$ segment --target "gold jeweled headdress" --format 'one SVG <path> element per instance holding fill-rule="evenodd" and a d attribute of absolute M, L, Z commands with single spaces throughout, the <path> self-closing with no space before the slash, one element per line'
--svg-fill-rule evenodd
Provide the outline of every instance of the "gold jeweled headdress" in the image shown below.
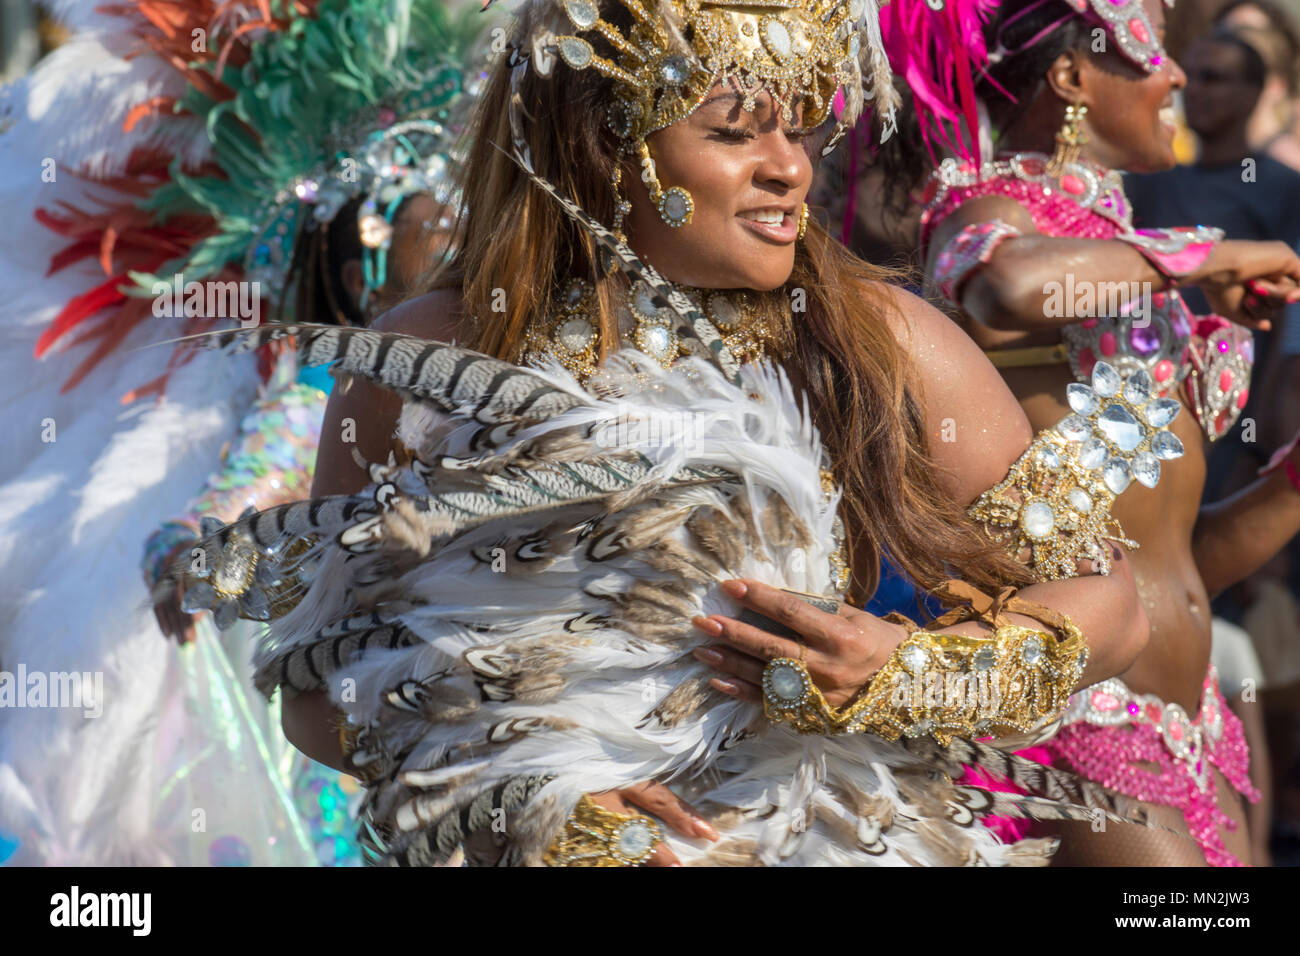
<path fill-rule="evenodd" d="M 622 140 L 626 152 L 639 158 L 643 178 L 665 221 L 677 227 L 690 221 L 694 207 L 689 193 L 679 187 L 662 189 L 645 137 L 687 117 L 698 108 L 716 82 L 730 82 L 743 97 L 743 108 L 751 110 L 760 91 L 769 91 L 789 124 L 796 104 L 801 103 L 800 128 L 814 129 L 833 115 L 837 92 L 844 92 L 834 131 L 822 151 L 827 154 L 860 116 L 864 100 L 880 93 L 879 107 L 891 129 L 896 98 L 880 40 L 876 0 L 748 0 L 742 4 L 712 0 L 603 0 L 608 6 L 617 3 L 631 15 L 632 24 L 626 35 L 601 16 L 600 0 L 534 0 L 559 4 L 574 32 L 540 38 L 542 47 L 554 52 L 572 69 L 593 69 L 615 81 L 615 97 L 609 108 L 609 122 Z M 615 225 L 617 232 L 628 207 L 620 197 Z M 863 66 L 871 79 L 864 93 Z M 617 172 L 613 185 L 617 196 L 619 181 Z"/>

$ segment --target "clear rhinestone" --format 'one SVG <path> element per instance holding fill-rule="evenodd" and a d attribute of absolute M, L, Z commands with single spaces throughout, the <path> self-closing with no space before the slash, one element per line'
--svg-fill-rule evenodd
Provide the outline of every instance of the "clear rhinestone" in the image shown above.
<path fill-rule="evenodd" d="M 1087 419 L 1077 415 L 1069 415 L 1057 425 L 1058 432 L 1069 441 L 1075 442 L 1082 441 L 1091 435 L 1092 429 Z"/>
<path fill-rule="evenodd" d="M 987 671 L 994 667 L 997 663 L 997 654 L 995 648 L 989 646 L 985 646 L 978 649 L 974 654 L 972 658 L 972 665 L 974 670 L 979 671 Z"/>
<path fill-rule="evenodd" d="M 1083 488 L 1075 487 L 1070 489 L 1067 496 L 1068 501 L 1071 507 L 1082 514 L 1087 514 L 1092 511 L 1094 504 L 1091 498 Z"/>
<path fill-rule="evenodd" d="M 1128 409 L 1121 405 L 1112 404 L 1103 411 L 1097 422 L 1098 429 L 1124 452 L 1131 452 L 1139 446 L 1145 437 L 1146 431 Z"/>
<path fill-rule="evenodd" d="M 671 337 L 668 329 L 661 326 L 653 326 L 643 330 L 641 336 L 643 347 L 649 354 L 660 359 L 666 357 L 671 345 Z"/>
<path fill-rule="evenodd" d="M 557 337 L 559 345 L 571 353 L 578 353 L 586 349 L 595 337 L 595 331 L 588 319 L 574 318 L 563 323 L 558 330 Z"/>
<path fill-rule="evenodd" d="M 565 296 L 566 306 L 570 309 L 575 308 L 581 304 L 585 293 L 584 283 L 576 280 L 571 282 L 566 291 Z"/>
<path fill-rule="evenodd" d="M 1160 431 L 1154 437 L 1151 444 L 1152 451 L 1157 458 L 1165 460 L 1175 459 L 1184 455 L 1184 448 L 1180 438 L 1168 431 Z"/>
<path fill-rule="evenodd" d="M 788 701 L 796 700 L 804 694 L 805 689 L 803 676 L 796 668 L 788 664 L 778 664 L 771 667 L 769 673 L 769 681 L 772 691 L 778 698 Z"/>
<path fill-rule="evenodd" d="M 617 838 L 617 848 L 620 855 L 627 859 L 638 859 L 648 852 L 655 842 L 656 838 L 654 830 L 644 822 L 638 821 L 632 821 L 622 827 Z"/>
<path fill-rule="evenodd" d="M 1147 488 L 1154 488 L 1159 480 L 1161 471 L 1160 464 L 1156 457 L 1148 452 L 1143 452 L 1134 457 L 1132 464 L 1133 477 Z"/>
<path fill-rule="evenodd" d="M 217 598 L 214 588 L 207 581 L 198 581 L 186 588 L 181 603 L 181 609 L 187 613 L 192 613 L 210 609 Z"/>
<path fill-rule="evenodd" d="M 709 308 L 720 329 L 725 332 L 729 332 L 735 329 L 740 323 L 742 318 L 739 308 L 725 294 L 719 293 L 709 297 Z"/>
<path fill-rule="evenodd" d="M 1042 464 L 1051 469 L 1058 469 L 1062 466 L 1062 461 L 1059 454 L 1055 448 L 1050 445 L 1044 445 L 1040 450 L 1038 456 Z"/>
<path fill-rule="evenodd" d="M 1070 406 L 1076 413 L 1086 416 L 1093 414 L 1097 409 L 1099 404 L 1096 394 L 1089 386 L 1079 383 L 1070 383 L 1067 388 L 1067 399 Z"/>
<path fill-rule="evenodd" d="M 919 674 L 924 671 L 928 663 L 928 652 L 918 644 L 910 644 L 901 651 L 901 659 L 907 670 L 914 674 Z"/>
<path fill-rule="evenodd" d="M 244 616 L 250 619 L 265 621 L 270 619 L 269 597 L 261 587 L 253 586 L 248 589 L 241 598 Z"/>
<path fill-rule="evenodd" d="M 565 0 L 564 8 L 571 21 L 580 29 L 588 29 L 594 25 L 598 18 L 598 11 L 596 5 L 588 0 Z"/>
<path fill-rule="evenodd" d="M 1132 474 L 1128 462 L 1119 458 L 1111 458 L 1106 462 L 1103 472 L 1103 479 L 1107 487 L 1116 495 L 1120 494 L 1131 484 Z"/>
<path fill-rule="evenodd" d="M 1022 644 L 1020 653 L 1022 659 L 1025 664 L 1032 666 L 1040 660 L 1044 652 L 1044 648 L 1042 639 L 1036 636 L 1031 636 Z"/>
<path fill-rule="evenodd" d="M 1033 501 L 1026 505 L 1021 511 L 1021 525 L 1024 530 L 1031 538 L 1040 539 L 1050 535 L 1055 525 L 1055 516 L 1050 505 L 1042 501 Z"/>
<path fill-rule="evenodd" d="M 669 222 L 679 224 L 684 222 L 691 211 L 690 204 L 680 189 L 674 188 L 664 194 L 660 207 L 662 213 Z"/>
<path fill-rule="evenodd" d="M 582 69 L 589 65 L 593 56 L 593 50 L 589 43 L 577 37 L 565 37 L 560 39 L 559 46 L 560 55 L 568 65 L 576 69 Z"/>
<path fill-rule="evenodd" d="M 1101 439 L 1094 437 L 1084 442 L 1079 451 L 1078 459 L 1083 468 L 1090 470 L 1095 470 L 1103 465 L 1108 455 L 1108 448 Z"/>
<path fill-rule="evenodd" d="M 1119 392 L 1122 384 L 1119 373 L 1108 363 L 1098 361 L 1094 368 L 1092 376 L 1092 385 L 1097 394 L 1103 397 L 1112 397 Z"/>
<path fill-rule="evenodd" d="M 1175 419 L 1181 408 L 1180 404 L 1176 399 L 1160 398 L 1147 405 L 1143 411 L 1144 416 L 1148 424 L 1156 428 L 1161 428 L 1167 426 Z"/>
<path fill-rule="evenodd" d="M 686 82 L 690 75 L 690 69 L 686 60 L 681 55 L 674 55 L 667 58 L 661 66 L 661 75 L 666 82 L 671 85 L 680 85 Z"/>
<path fill-rule="evenodd" d="M 1153 385 L 1150 375 L 1143 369 L 1139 369 L 1128 377 L 1125 382 L 1123 392 L 1125 400 L 1135 406 L 1140 406 L 1149 401 Z"/>
<path fill-rule="evenodd" d="M 789 31 L 783 22 L 777 19 L 771 19 L 766 22 L 766 27 L 764 31 L 764 41 L 768 49 L 780 63 L 790 58 L 792 45 Z"/>
<path fill-rule="evenodd" d="M 214 611 L 214 622 L 219 630 L 225 630 L 235 623 L 238 617 L 238 611 L 236 603 L 232 601 L 219 602 Z"/>

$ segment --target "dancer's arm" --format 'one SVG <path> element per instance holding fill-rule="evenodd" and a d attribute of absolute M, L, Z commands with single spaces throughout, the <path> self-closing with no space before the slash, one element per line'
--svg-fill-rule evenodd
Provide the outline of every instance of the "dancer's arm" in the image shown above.
<path fill-rule="evenodd" d="M 1067 273 L 1074 289 L 1108 289 L 1120 283 L 1119 293 L 1145 288 L 1154 293 L 1168 288 L 1171 281 L 1132 245 L 1123 241 L 1044 236 L 1039 234 L 1028 211 L 1012 199 L 1001 196 L 982 196 L 966 202 L 936 226 L 928 245 L 926 275 L 935 278 L 940 257 L 952 241 L 968 226 L 999 220 L 1022 233 L 997 244 L 987 261 L 970 272 L 956 288 L 957 306 L 977 321 L 993 330 L 1046 331 L 1078 320 L 1072 308 L 1057 308 Z M 1216 312 L 1241 324 L 1261 328 L 1270 327 L 1266 319 L 1257 318 L 1271 308 L 1300 298 L 1300 258 L 1283 242 L 1220 241 L 1200 265 L 1180 280 L 1183 285 L 1201 285 Z M 1254 294 L 1260 302 L 1253 306 L 1245 299 Z"/>
<path fill-rule="evenodd" d="M 944 489 L 964 506 L 999 481 L 1029 446 L 1033 435 L 1023 411 L 998 374 L 971 340 L 941 314 L 908 293 L 887 289 L 897 297 L 899 320 L 896 331 L 916 370 L 915 380 L 925 384 L 922 397 L 931 457 L 939 468 Z M 801 634 L 807 643 L 806 667 L 826 700 L 834 708 L 845 704 L 869 684 L 909 634 L 908 628 L 846 606 L 831 615 L 757 581 L 739 581 L 723 585 L 746 606 Z M 1123 549 L 1109 545 L 1112 568 L 1108 575 L 1095 574 L 1087 561 L 1080 562 L 1075 577 L 1046 581 L 1021 589 L 1017 596 L 1068 617 L 1086 637 L 1090 661 L 1077 687 L 1123 673 L 1145 645 L 1150 629 Z M 762 669 L 773 656 L 802 655 L 795 644 L 723 614 L 694 619 L 698 628 L 722 643 L 696 652 L 700 659 L 726 674 L 713 686 L 742 699 L 759 700 Z M 987 637 L 991 629 L 984 623 L 972 621 L 936 629 L 932 633 Z M 1030 616 L 1007 614 L 1009 621 L 1042 631 L 1042 623 Z"/>
<path fill-rule="evenodd" d="M 1300 531 L 1300 488 L 1294 487 L 1284 468 L 1288 460 L 1294 469 L 1300 469 L 1300 448 L 1293 447 L 1279 462 L 1280 467 L 1224 500 L 1203 507 L 1193 531 L 1193 556 L 1208 593 L 1212 597 L 1252 574 L 1269 561 Z"/>

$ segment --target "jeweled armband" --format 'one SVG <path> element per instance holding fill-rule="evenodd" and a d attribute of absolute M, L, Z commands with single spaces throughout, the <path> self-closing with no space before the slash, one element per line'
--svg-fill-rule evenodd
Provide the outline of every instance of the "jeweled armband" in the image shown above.
<path fill-rule="evenodd" d="M 1109 573 L 1110 552 L 1103 542 L 1108 539 L 1136 549 L 1110 511 L 1115 498 L 1134 480 L 1154 488 L 1161 473 L 1161 462 L 1182 456 L 1182 442 L 1167 429 L 1182 406 L 1174 399 L 1155 397 L 1151 377 L 1140 368 L 1124 378 L 1109 364 L 1097 361 L 1090 385 L 1071 383 L 1066 394 L 1073 413 L 1038 435 L 1001 483 L 982 494 L 968 510 L 969 517 L 984 524 L 1017 555 L 1029 552 L 1028 564 L 1042 581 L 1076 577 L 1079 560 L 1092 560 L 1097 573 Z"/>
<path fill-rule="evenodd" d="M 1115 238 L 1131 245 L 1150 262 L 1160 274 L 1173 281 L 1186 277 L 1201 266 L 1224 236 L 1223 230 L 1215 227 L 1198 226 L 1189 228 L 1173 228 L 1143 229 L 1117 235 Z"/>
<path fill-rule="evenodd" d="M 544 856 L 544 862 L 550 866 L 573 867 L 590 867 L 637 866 L 645 863 L 654 852 L 663 837 L 662 827 L 651 818 L 638 814 L 624 814 L 609 810 L 597 804 L 584 794 L 568 817 L 561 832 Z"/>
<path fill-rule="evenodd" d="M 945 299 L 955 305 L 959 305 L 958 297 L 962 286 L 966 280 L 975 270 L 989 261 L 999 245 L 1005 240 L 1021 236 L 1021 230 L 1000 220 L 994 220 L 968 225 L 960 231 L 943 247 L 936 260 L 934 283 Z"/>
<path fill-rule="evenodd" d="M 1034 628 L 1005 623 L 985 638 L 915 631 L 898 647 L 862 694 L 839 714 L 841 733 L 874 733 L 889 740 L 928 734 L 945 746 L 955 737 L 1003 736 L 1039 730 L 1060 717 L 1087 664 L 1088 649 L 1078 628 L 1065 619 L 1060 640 Z"/>

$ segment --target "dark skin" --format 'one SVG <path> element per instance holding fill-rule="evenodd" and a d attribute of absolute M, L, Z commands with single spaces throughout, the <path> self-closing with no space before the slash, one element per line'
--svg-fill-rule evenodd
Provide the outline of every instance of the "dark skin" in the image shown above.
<path fill-rule="evenodd" d="M 691 242 L 677 241 L 656 218 L 644 189 L 630 188 L 629 236 L 633 247 L 672 280 L 698 282 L 720 275 L 716 287 L 775 288 L 788 279 L 794 253 L 788 218 L 805 193 L 812 170 L 795 131 L 784 129 L 766 97 L 752 114 L 742 113 L 725 89 L 690 118 L 656 134 L 651 141 L 663 181 L 689 189 L 695 199 L 697 220 L 683 230 L 701 229 Z M 967 336 L 916 297 L 879 285 L 870 294 L 896 296 L 898 310 L 893 329 L 927 384 L 927 433 L 937 437 L 952 428 L 970 438 L 967 446 L 936 440 L 930 450 L 950 495 L 965 504 L 999 481 L 1033 438 L 1027 421 L 1004 384 Z M 757 581 L 732 581 L 722 585 L 738 602 L 803 634 L 807 669 L 833 706 L 842 704 L 867 683 L 907 634 L 905 629 L 850 607 L 828 615 Z M 1085 576 L 1026 588 L 1022 596 L 1065 612 L 1089 636 L 1092 655 L 1084 681 L 1096 681 L 1125 669 L 1145 641 L 1146 623 L 1123 552 L 1116 550 L 1112 576 Z M 368 484 L 369 477 L 356 461 L 387 460 L 401 401 L 361 380 L 331 395 L 318 456 L 313 495 L 353 493 Z M 771 657 L 799 655 L 797 645 L 723 615 L 695 620 L 698 629 L 716 640 L 704 660 L 720 672 L 713 686 L 733 696 L 753 700 L 756 676 Z M 323 692 L 286 699 L 281 715 L 286 736 L 300 749 L 321 762 L 346 769 L 335 729 L 338 715 Z M 449 290 L 426 294 L 399 307 L 375 323 L 377 328 L 446 341 L 467 338 L 459 293 Z M 603 806 L 624 813 L 641 808 L 687 838 L 717 839 L 717 834 L 695 810 L 661 784 L 649 783 L 593 796 Z M 746 224 L 758 210 L 782 209 L 781 224 L 763 233 Z M 662 844 L 648 863 L 674 866 L 676 857 Z M 982 633 L 982 625 L 971 623 L 947 629 L 955 633 Z M 356 425 L 352 444 L 342 440 L 350 421 Z M 1011 620 L 1033 626 L 1033 620 L 1012 615 Z"/>
<path fill-rule="evenodd" d="M 1210 597 L 1254 572 L 1300 530 L 1300 497 L 1281 473 L 1260 480 L 1225 501 L 1201 509 L 1206 441 L 1186 405 L 1171 428 L 1187 448 L 1184 458 L 1166 465 L 1156 490 L 1133 484 L 1112 508 L 1128 536 L 1142 545 L 1130 558 L 1151 626 L 1150 642 L 1121 678 L 1137 693 L 1152 693 L 1196 713 L 1210 656 Z M 1149 282 L 1153 291 L 1166 288 L 1165 280 L 1125 242 L 1039 236 L 1027 211 L 1013 200 L 986 196 L 963 205 L 936 228 L 929 244 L 928 273 L 944 244 L 968 224 L 1000 218 L 1020 228 L 1027 236 L 1004 243 L 962 289 L 960 304 L 968 332 L 985 349 L 1051 344 L 1060 341 L 1059 327 L 1071 319 L 1044 317 L 1045 285 L 1072 271 L 1077 286 L 1083 282 Z M 1168 57 L 1162 70 L 1150 75 L 1110 54 L 1097 57 L 1063 54 L 1047 74 L 1047 82 L 1024 119 L 1006 132 L 1006 148 L 1050 152 L 1067 103 L 1088 104 L 1084 158 L 1115 168 L 1146 171 L 1172 166 L 1172 131 L 1159 119 L 1171 93 L 1185 82 L 1181 69 Z M 1299 297 L 1300 261 L 1283 243 L 1222 242 L 1186 283 L 1202 286 L 1216 311 L 1243 324 L 1265 329 L 1274 308 Z M 1060 829 L 1065 841 L 1056 863 L 1140 864 L 1178 849 L 1158 834 L 1137 841 L 1068 824 Z M 1066 386 L 1075 379 L 1065 364 L 1000 370 L 1036 430 L 1052 426 L 1071 411 L 1065 402 Z M 1231 853 L 1249 860 L 1250 850 L 1244 827 L 1223 835 Z M 1219 797 L 1232 819 L 1242 819 L 1240 800 L 1220 775 Z M 1146 3 L 1147 13 L 1164 29 L 1159 1 Z M 1204 863 L 1197 852 L 1189 863 Z"/>

